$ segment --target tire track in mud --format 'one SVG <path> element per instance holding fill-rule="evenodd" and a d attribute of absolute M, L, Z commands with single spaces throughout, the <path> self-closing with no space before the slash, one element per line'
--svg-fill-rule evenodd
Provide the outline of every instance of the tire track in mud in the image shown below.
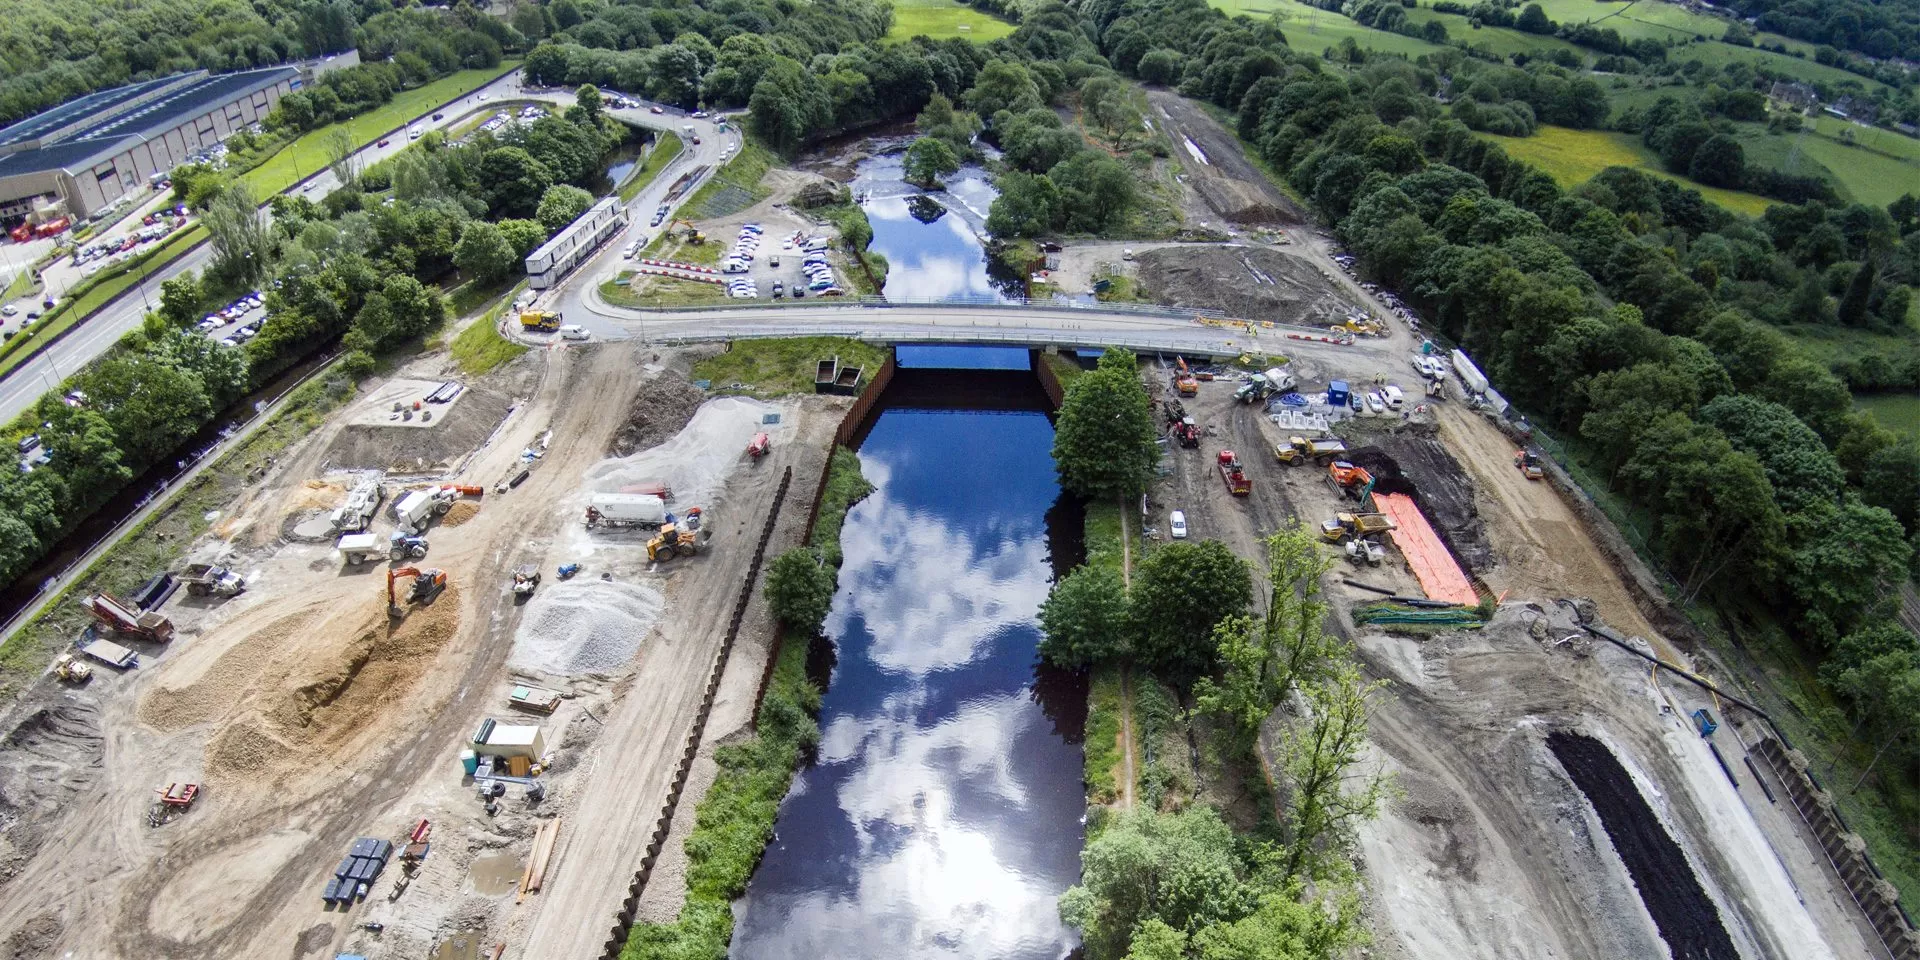
<path fill-rule="evenodd" d="M 1556 730 L 1547 737 L 1548 746 L 1595 810 L 1614 847 L 1625 864 L 1644 904 L 1675 960 L 1741 960 L 1712 900 L 1708 897 L 1683 852 L 1644 800 L 1629 774 L 1603 743 L 1583 735 Z"/>

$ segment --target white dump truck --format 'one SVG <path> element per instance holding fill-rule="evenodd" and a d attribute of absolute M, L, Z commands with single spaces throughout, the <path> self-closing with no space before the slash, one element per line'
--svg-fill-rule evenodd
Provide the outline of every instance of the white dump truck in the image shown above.
<path fill-rule="evenodd" d="M 585 513 L 585 522 L 588 527 L 602 526 L 611 527 L 640 527 L 646 529 L 656 529 L 668 521 L 669 516 L 664 499 L 658 496 L 649 494 L 596 493 L 592 497 Z"/>
<path fill-rule="evenodd" d="M 385 495 L 384 490 L 376 476 L 362 481 L 350 490 L 343 504 L 331 514 L 332 527 L 336 532 L 349 533 L 364 531 L 376 513 Z"/>
<path fill-rule="evenodd" d="M 435 487 L 410 491 L 401 497 L 394 506 L 395 523 L 402 532 L 411 533 L 422 529 L 430 518 L 446 514 L 459 493 L 453 487 Z"/>
<path fill-rule="evenodd" d="M 342 536 L 337 543 L 337 548 L 343 555 L 348 564 L 356 565 L 367 562 L 387 559 L 390 551 L 389 542 L 371 533 L 355 533 Z"/>

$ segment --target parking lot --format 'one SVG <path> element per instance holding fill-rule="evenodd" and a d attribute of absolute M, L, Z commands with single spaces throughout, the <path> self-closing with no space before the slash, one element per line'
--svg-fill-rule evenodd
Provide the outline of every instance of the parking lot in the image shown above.
<path fill-rule="evenodd" d="M 261 325 L 271 314 L 265 310 L 263 296 L 259 291 L 255 291 L 206 316 L 197 325 L 197 329 L 223 346 L 236 347 L 257 335 Z"/>

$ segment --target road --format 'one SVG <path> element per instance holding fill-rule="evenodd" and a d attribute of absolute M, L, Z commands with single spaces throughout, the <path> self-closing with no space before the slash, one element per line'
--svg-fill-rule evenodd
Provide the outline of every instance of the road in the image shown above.
<path fill-rule="evenodd" d="M 204 269 L 213 257 L 210 245 L 203 245 L 149 276 L 146 280 L 81 323 L 46 350 L 0 379 L 0 422 L 9 421 L 105 351 L 128 332 L 138 328 L 161 283 L 186 272 Z M 370 145 L 355 153 L 362 170 L 408 147 L 407 129 L 443 129 L 459 123 L 492 102 L 507 100 L 538 100 L 563 108 L 573 103 L 572 90 L 525 88 L 517 70 L 473 91 L 454 103 L 420 115 L 388 139 L 388 146 Z M 722 149 L 730 143 L 737 151 L 740 145 L 737 130 L 721 137 L 712 118 L 694 119 L 663 105 L 660 113 L 652 113 L 653 104 L 643 103 L 640 107 L 607 111 L 610 115 L 641 127 L 678 132 L 690 124 L 703 143 L 690 144 L 648 190 L 642 192 L 631 209 L 650 212 L 659 202 L 674 175 L 691 165 L 717 166 Z M 339 186 L 331 172 L 323 170 L 286 191 L 319 200 Z"/>

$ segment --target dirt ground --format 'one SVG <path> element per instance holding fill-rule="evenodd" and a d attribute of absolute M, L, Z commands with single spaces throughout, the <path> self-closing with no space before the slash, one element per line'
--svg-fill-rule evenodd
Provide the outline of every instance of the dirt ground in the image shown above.
<path fill-rule="evenodd" d="M 1483 416 L 1441 404 L 1435 428 L 1356 433 L 1348 441 L 1391 461 L 1413 482 L 1451 542 L 1466 545 L 1467 566 L 1508 598 L 1493 626 L 1481 631 L 1417 638 L 1351 630 L 1347 610 L 1378 597 L 1340 582 L 1347 578 L 1416 595 L 1420 586 L 1394 550 L 1382 567 L 1336 566 L 1325 589 L 1340 630 L 1353 632 L 1368 674 L 1389 681 L 1373 710 L 1374 760 L 1396 775 L 1396 791 L 1379 818 L 1363 827 L 1360 847 L 1376 941 L 1369 955 L 1394 960 L 1437 957 L 1538 958 L 1660 957 L 1670 955 L 1594 807 L 1546 745 L 1554 729 L 1581 733 L 1604 743 L 1625 768 L 1696 876 L 1741 957 L 1771 959 L 1869 956 L 1846 895 L 1826 876 L 1820 854 L 1791 811 L 1765 802 L 1738 758 L 1757 735 L 1693 687 L 1649 675 L 1643 662 L 1598 641 L 1557 642 L 1578 632 L 1556 597 L 1586 597 L 1614 628 L 1671 646 L 1648 626 L 1626 583 L 1551 485 L 1528 481 L 1511 466 L 1512 446 Z M 1271 457 L 1279 432 L 1258 408 L 1234 403 L 1231 382 L 1201 383 L 1199 396 L 1183 402 L 1206 432 L 1199 450 L 1169 449 L 1164 477 L 1150 492 L 1149 532 L 1164 538 L 1166 512 L 1184 510 L 1193 537 L 1221 539 L 1262 568 L 1259 538 L 1294 515 L 1313 525 L 1352 502 L 1341 499 L 1317 466 L 1282 466 Z M 1723 718 L 1718 744 L 1742 782 L 1734 789 L 1686 718 L 1703 706 Z M 1231 497 L 1213 464 L 1220 449 L 1234 449 L 1254 480 L 1249 497 Z M 1295 363 L 1302 380 L 1367 374 Z M 1161 377 L 1149 376 L 1149 388 L 1167 394 Z"/>
<path fill-rule="evenodd" d="M 163 609 L 180 629 L 170 646 L 134 643 L 143 665 L 124 674 L 101 668 L 90 686 L 71 690 L 43 681 L 0 722 L 0 828 L 0 951 L 26 957 L 330 957 L 343 950 L 375 958 L 424 957 L 458 933 L 487 948 L 506 941 L 516 956 L 596 956 L 647 841 L 781 470 L 795 468 L 780 535 L 795 539 L 844 399 L 807 397 L 781 406 L 786 438 L 765 461 L 728 469 L 709 499 L 712 537 L 703 555 L 655 570 L 637 542 L 592 543 L 578 521 L 586 500 L 581 478 L 611 451 L 675 436 L 693 415 L 685 355 L 612 344 L 534 352 L 482 380 L 456 408 L 478 409 L 485 394 L 526 398 L 468 435 L 469 449 L 433 453 L 461 466 L 435 478 L 488 486 L 433 526 L 428 564 L 447 571 L 449 588 L 432 603 L 390 622 L 379 564 L 347 567 L 329 544 L 286 541 L 277 535 L 286 518 L 336 503 L 346 483 L 325 475 L 351 429 L 338 417 L 287 453 L 221 526 L 232 539 L 197 546 L 248 576 L 248 591 L 226 602 L 176 595 Z M 664 612 L 625 668 L 590 675 L 514 674 L 506 665 L 528 609 L 508 590 L 511 567 L 529 561 L 548 573 L 565 560 L 583 560 L 586 576 L 644 585 L 664 596 Z M 514 682 L 559 689 L 566 699 L 542 725 L 549 750 L 545 800 L 535 803 L 514 790 L 488 816 L 457 758 L 481 718 L 511 719 L 504 696 Z M 322 905 L 320 888 L 354 837 L 400 839 L 422 819 L 430 821 L 432 850 L 403 892 L 397 863 L 376 882 L 367 901 L 343 910 Z M 756 602 L 708 737 L 739 729 L 764 657 L 765 606 Z M 519 904 L 511 894 L 539 823 L 556 817 L 563 823 L 544 891 Z M 154 790 L 172 781 L 199 782 L 204 790 L 193 810 L 157 828 L 146 825 Z M 502 495 L 491 491 L 529 449 L 543 451 L 526 482 Z M 451 375 L 431 356 L 398 374 L 426 379 Z"/>
<path fill-rule="evenodd" d="M 1154 302 L 1183 307 L 1218 309 L 1235 318 L 1320 326 L 1344 318 L 1356 305 L 1309 261 L 1284 250 L 1254 245 L 1186 245 L 1157 247 L 1136 253 L 1135 276 Z"/>
<path fill-rule="evenodd" d="M 1266 178 L 1248 158 L 1237 138 L 1191 101 L 1169 91 L 1153 91 L 1148 94 L 1150 105 L 1174 142 L 1174 151 L 1187 175 L 1189 186 L 1218 218 L 1238 225 L 1285 225 L 1309 222 L 1307 215 Z M 1204 162 L 1193 156 L 1182 141 L 1190 141 L 1204 155 Z"/>

